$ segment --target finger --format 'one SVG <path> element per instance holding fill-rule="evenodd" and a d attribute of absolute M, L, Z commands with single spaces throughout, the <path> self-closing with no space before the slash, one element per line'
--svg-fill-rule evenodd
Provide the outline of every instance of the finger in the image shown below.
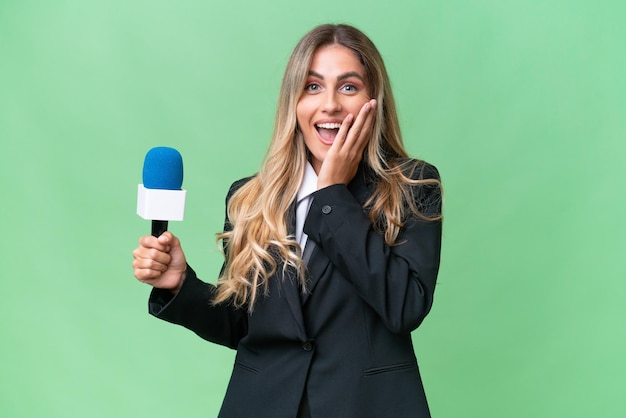
<path fill-rule="evenodd" d="M 354 120 L 354 114 L 348 114 L 344 120 L 343 120 L 339 130 L 330 148 L 336 149 L 341 148 L 343 145 Z"/>
<path fill-rule="evenodd" d="M 139 259 L 148 260 L 152 260 L 158 263 L 165 264 L 169 264 L 171 260 L 171 254 L 154 249 L 150 249 L 139 247 L 133 251 L 133 256 L 135 260 Z"/>
<path fill-rule="evenodd" d="M 369 136 L 362 134 L 367 132 L 367 127 L 371 126 L 371 122 L 374 114 L 373 109 L 375 105 L 376 101 L 373 99 L 363 105 L 354 123 L 348 133 L 344 146 L 351 146 L 349 147 L 358 146 Z"/>
<path fill-rule="evenodd" d="M 146 259 L 138 258 L 133 261 L 132 265 L 133 269 L 138 270 L 150 270 L 159 273 L 167 271 L 168 267 L 168 263 L 161 263 L 155 260 L 151 259 Z"/>
<path fill-rule="evenodd" d="M 144 282 L 157 279 L 161 277 L 168 269 L 168 265 L 163 264 L 149 259 L 135 259 L 132 264 L 134 272 L 135 277 L 140 281 Z"/>
<path fill-rule="evenodd" d="M 154 280 L 160 277 L 162 273 L 162 272 L 157 271 L 150 269 L 141 269 L 137 268 L 135 269 L 134 270 L 134 276 L 141 282 L 148 282 L 152 280 Z"/>
<path fill-rule="evenodd" d="M 371 107 L 366 117 L 363 125 L 359 133 L 359 137 L 357 140 L 357 146 L 360 154 L 364 150 L 371 137 L 371 130 L 375 120 L 376 116 L 376 99 L 369 102 Z"/>
<path fill-rule="evenodd" d="M 170 248 L 167 243 L 163 244 L 155 237 L 151 236 L 144 236 L 139 239 L 139 244 L 140 248 L 153 249 L 160 250 L 158 251 L 168 252 Z"/>

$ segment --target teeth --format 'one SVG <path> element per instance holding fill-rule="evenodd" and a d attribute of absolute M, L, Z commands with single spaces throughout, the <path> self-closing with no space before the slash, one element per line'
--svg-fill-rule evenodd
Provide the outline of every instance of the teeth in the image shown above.
<path fill-rule="evenodd" d="M 340 123 L 321 123 L 316 125 L 317 127 L 325 129 L 338 129 L 342 126 L 341 125 Z"/>

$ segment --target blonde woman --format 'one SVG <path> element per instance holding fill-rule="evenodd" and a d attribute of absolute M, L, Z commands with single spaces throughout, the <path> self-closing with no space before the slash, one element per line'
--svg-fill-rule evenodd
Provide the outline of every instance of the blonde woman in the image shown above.
<path fill-rule="evenodd" d="M 273 137 L 260 171 L 255 176 L 235 182 L 227 195 L 227 217 L 223 234 L 219 235 L 226 259 L 216 286 L 201 281 L 187 263 L 178 238 L 167 232 L 159 237 L 142 237 L 133 259 L 135 278 L 154 287 L 148 304 L 151 315 L 186 327 L 206 340 L 238 350 L 232 374 L 220 413 L 220 417 L 430 417 L 410 335 L 430 311 L 439 264 L 441 241 L 441 186 L 437 170 L 425 162 L 408 158 L 402 143 L 392 91 L 383 61 L 375 46 L 362 32 L 348 25 L 321 25 L 304 36 L 297 45 L 287 65 L 282 84 Z"/>

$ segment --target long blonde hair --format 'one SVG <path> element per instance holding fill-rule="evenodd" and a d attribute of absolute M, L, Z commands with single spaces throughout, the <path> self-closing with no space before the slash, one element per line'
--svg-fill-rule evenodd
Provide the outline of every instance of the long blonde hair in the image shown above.
<path fill-rule="evenodd" d="M 268 289 L 268 280 L 277 270 L 280 262 L 283 270 L 292 267 L 298 272 L 302 290 L 306 289 L 306 275 L 300 249 L 293 236 L 288 235 L 288 217 L 302 180 L 307 160 L 307 151 L 302 134 L 297 126 L 296 107 L 302 93 L 314 53 L 322 46 L 337 44 L 347 47 L 356 53 L 365 67 L 369 92 L 377 101 L 377 112 L 371 138 L 361 161 L 372 170 L 376 179 L 375 190 L 364 206 L 369 209 L 369 217 L 374 228 L 383 235 L 387 244 L 394 245 L 408 215 L 413 214 L 425 219 L 440 219 L 440 213 L 425 217 L 415 203 L 413 186 L 424 184 L 440 186 L 438 179 L 412 180 L 416 166 L 415 161 L 408 159 L 402 142 L 395 105 L 388 76 L 381 56 L 369 38 L 353 26 L 328 24 L 316 27 L 300 40 L 289 59 L 282 82 L 272 139 L 259 173 L 244 184 L 230 197 L 227 207 L 228 228 L 216 238 L 222 242 L 226 263 L 218 282 L 218 290 L 214 303 L 230 301 L 237 307 L 247 306 L 251 313 L 260 291 L 266 296 Z"/>

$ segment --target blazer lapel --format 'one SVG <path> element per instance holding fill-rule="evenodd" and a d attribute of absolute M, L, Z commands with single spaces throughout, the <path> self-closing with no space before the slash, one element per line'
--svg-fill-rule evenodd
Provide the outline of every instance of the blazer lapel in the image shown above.
<path fill-rule="evenodd" d="M 313 240 L 308 240 L 304 250 L 303 259 L 307 268 L 307 287 L 306 292 L 302 296 L 302 304 L 304 305 L 310 296 L 314 291 L 315 287 L 324 273 L 330 263 L 330 261 L 315 243 Z"/>

